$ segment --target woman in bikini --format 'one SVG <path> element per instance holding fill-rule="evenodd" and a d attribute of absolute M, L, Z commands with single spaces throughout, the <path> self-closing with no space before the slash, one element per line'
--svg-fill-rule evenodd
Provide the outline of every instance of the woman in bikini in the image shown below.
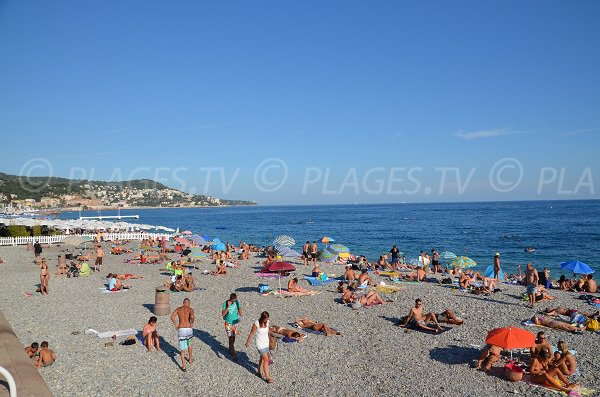
<path fill-rule="evenodd" d="M 537 325 L 541 325 L 558 330 L 562 330 L 574 333 L 576 333 L 581 330 L 585 330 L 585 326 L 580 327 L 564 322 L 556 320 L 548 316 L 542 315 L 534 315 L 531 320 Z"/>
<path fill-rule="evenodd" d="M 288 282 L 288 286 L 287 288 L 288 292 L 308 293 L 312 292 L 308 290 L 298 286 L 298 279 L 295 277 Z"/>
<path fill-rule="evenodd" d="M 558 367 L 565 376 L 572 376 L 575 372 L 577 368 L 576 359 L 575 357 L 569 350 L 567 343 L 563 341 L 559 341 L 557 344 L 557 349 L 558 349 L 555 353 L 555 358 L 553 366 Z"/>
<path fill-rule="evenodd" d="M 293 339 L 299 342 L 303 341 L 306 335 L 299 332 L 274 325 L 270 327 L 270 331 L 275 334 L 281 335 L 290 339 Z"/>
<path fill-rule="evenodd" d="M 568 394 L 576 384 L 571 384 L 558 367 L 551 367 L 550 364 L 551 353 L 546 349 L 542 349 L 538 355 L 530 360 L 530 380 L 535 383 L 551 388 L 560 390 Z M 560 382 L 564 383 L 566 387 L 563 387 Z"/>
<path fill-rule="evenodd" d="M 45 259 L 42 259 L 42 261 L 40 267 L 40 291 L 38 291 L 42 294 L 48 294 L 48 283 L 50 275 L 49 271 L 48 270 L 48 265 Z"/>
<path fill-rule="evenodd" d="M 331 328 L 323 323 L 318 323 L 311 320 L 306 317 L 300 317 L 295 320 L 296 324 L 301 328 L 310 329 L 315 331 L 324 333 L 326 335 L 324 336 L 342 335 L 341 333 Z"/>

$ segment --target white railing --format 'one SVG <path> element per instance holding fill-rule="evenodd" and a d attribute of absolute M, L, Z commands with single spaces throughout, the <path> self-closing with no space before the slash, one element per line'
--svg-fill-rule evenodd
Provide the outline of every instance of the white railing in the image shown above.
<path fill-rule="evenodd" d="M 24 245 L 38 241 L 41 244 L 49 244 L 60 243 L 64 239 L 71 236 L 78 236 L 80 235 L 54 235 L 52 236 L 38 236 L 16 237 L 0 237 L 0 246 L 9 246 Z M 168 240 L 173 236 L 173 235 L 161 233 L 134 232 L 132 233 L 104 233 L 103 236 L 104 241 L 123 240 L 142 240 L 150 238 L 157 239 L 162 239 L 163 237 Z M 80 236 L 83 236 L 89 237 L 93 239 L 96 238 L 97 234 L 84 234 Z"/>
<path fill-rule="evenodd" d="M 17 389 L 15 381 L 11 374 L 5 368 L 0 366 L 0 375 L 3 375 L 7 381 L 9 388 L 10 397 L 17 397 Z"/>

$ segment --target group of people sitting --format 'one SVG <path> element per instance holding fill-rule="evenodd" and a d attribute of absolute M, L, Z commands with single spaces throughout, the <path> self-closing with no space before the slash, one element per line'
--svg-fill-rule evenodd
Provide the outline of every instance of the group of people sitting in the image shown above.
<path fill-rule="evenodd" d="M 569 381 L 568 377 L 573 375 L 577 368 L 576 358 L 570 351 L 566 342 L 562 341 L 558 342 L 555 350 L 548 341 L 544 332 L 541 331 L 537 333 L 534 347 L 530 348 L 530 359 L 528 368 L 530 381 L 543 386 L 562 391 L 568 394 L 576 384 Z M 484 371 L 489 371 L 500 359 L 500 354 L 504 351 L 501 347 L 493 345 L 486 345 L 482 351 L 476 362 L 475 367 Z"/>
<path fill-rule="evenodd" d="M 597 285 L 593 277 L 594 274 L 584 275 L 578 279 L 567 279 L 563 274 L 558 281 L 559 288 L 562 290 L 596 293 L 597 291 Z"/>
<path fill-rule="evenodd" d="M 36 342 L 25 348 L 25 352 L 28 356 L 28 357 L 34 361 L 34 365 L 39 368 L 42 367 L 46 367 L 52 365 L 56 360 L 56 355 L 53 351 L 49 349 L 49 345 L 47 341 L 43 341 L 40 345 Z"/>

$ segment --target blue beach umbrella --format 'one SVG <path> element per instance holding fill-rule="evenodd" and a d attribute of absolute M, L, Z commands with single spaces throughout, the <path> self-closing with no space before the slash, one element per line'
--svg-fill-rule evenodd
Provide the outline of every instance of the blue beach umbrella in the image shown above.
<path fill-rule="evenodd" d="M 489 278 L 493 278 L 494 276 L 494 269 L 492 265 L 488 266 L 484 274 L 485 277 Z M 501 268 L 498 276 L 500 281 L 504 281 L 505 279 L 505 275 Z"/>
<path fill-rule="evenodd" d="M 590 274 L 596 271 L 586 264 L 577 260 L 570 260 L 572 261 L 567 261 L 560 264 L 561 269 L 569 271 L 576 274 Z"/>

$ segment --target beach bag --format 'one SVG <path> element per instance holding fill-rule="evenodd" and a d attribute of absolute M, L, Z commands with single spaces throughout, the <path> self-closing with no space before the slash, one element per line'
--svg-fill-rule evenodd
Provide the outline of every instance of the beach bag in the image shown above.
<path fill-rule="evenodd" d="M 259 284 L 259 293 L 264 293 L 269 291 L 270 290 L 269 285 L 265 284 Z"/>
<path fill-rule="evenodd" d="M 452 279 L 450 278 L 445 278 L 441 280 L 441 284 L 452 284 Z"/>
<path fill-rule="evenodd" d="M 598 331 L 600 328 L 600 323 L 595 319 L 588 319 L 584 324 L 588 330 L 594 331 Z"/>
<path fill-rule="evenodd" d="M 513 382 L 517 382 L 522 380 L 523 378 L 524 370 L 518 366 L 514 363 L 509 363 L 505 365 L 504 370 L 504 375 L 506 380 Z"/>

